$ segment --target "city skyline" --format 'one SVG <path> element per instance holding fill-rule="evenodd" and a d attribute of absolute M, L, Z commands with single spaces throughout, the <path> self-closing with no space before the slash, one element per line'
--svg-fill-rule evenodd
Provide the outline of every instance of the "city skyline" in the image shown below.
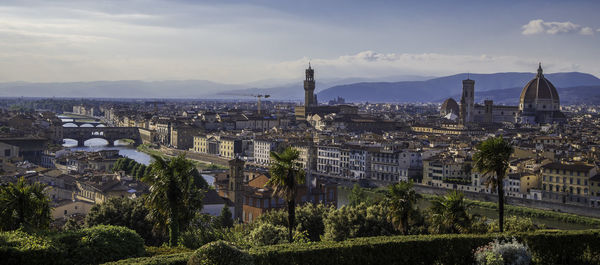
<path fill-rule="evenodd" d="M 0 33 L 3 37 L 0 47 L 0 82 L 26 81 L 31 82 L 58 82 L 112 80 L 179 80 L 194 79 L 236 84 L 264 80 L 300 80 L 302 71 L 310 60 L 319 72 L 318 78 L 366 77 L 373 78 L 406 75 L 439 76 L 461 73 L 530 72 L 541 61 L 547 73 L 577 71 L 600 75 L 600 67 L 595 64 L 600 55 L 593 50 L 599 44 L 600 22 L 594 13 L 599 4 L 592 1 L 561 2 L 557 1 L 540 1 L 489 3 L 466 1 L 447 3 L 440 1 L 417 3 L 377 1 L 371 3 L 329 1 L 325 3 L 306 1 L 299 3 L 282 3 L 271 1 L 230 2 L 226 5 L 215 1 L 153 1 L 131 1 L 122 2 L 60 1 L 49 3 L 38 1 L 11 1 L 0 4 Z"/>

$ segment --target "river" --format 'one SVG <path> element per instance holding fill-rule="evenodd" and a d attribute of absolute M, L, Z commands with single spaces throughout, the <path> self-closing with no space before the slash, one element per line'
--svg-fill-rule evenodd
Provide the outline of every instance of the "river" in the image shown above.
<path fill-rule="evenodd" d="M 119 140 L 115 141 L 114 147 L 107 147 L 108 142 L 106 140 L 98 138 L 93 138 L 85 141 L 85 147 L 77 147 L 77 140 L 68 139 L 64 139 L 63 146 L 75 151 L 79 151 L 94 152 L 102 150 L 119 150 L 119 154 L 125 157 L 131 158 L 137 162 L 145 165 L 149 165 L 152 161 L 151 156 L 145 153 L 139 151 L 133 146 L 127 142 Z M 203 176 L 209 185 L 213 185 L 214 181 L 214 176 L 204 174 Z M 63 125 L 65 127 L 72 127 L 77 125 L 71 123 Z M 73 120 L 63 118 L 63 122 L 68 122 Z M 85 128 L 85 125 L 81 126 Z"/>

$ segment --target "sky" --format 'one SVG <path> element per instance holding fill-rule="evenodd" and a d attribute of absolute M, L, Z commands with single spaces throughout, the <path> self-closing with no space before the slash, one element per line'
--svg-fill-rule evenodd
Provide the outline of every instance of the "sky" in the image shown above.
<path fill-rule="evenodd" d="M 0 4 L 0 82 L 62 82 L 108 80 L 208 80 L 224 83 L 238 84 L 262 80 L 301 80 L 309 60 L 316 70 L 316 78 L 381 77 L 408 75 L 441 76 L 465 72 L 478 73 L 509 72 L 535 72 L 538 62 L 542 63 L 545 73 L 579 71 L 600 76 L 600 1 L 511 0 L 501 1 L 468 1 L 454 0 L 423 1 L 277 0 L 221 1 L 163 0 L 70 1 L 66 0 L 2 0 Z"/>

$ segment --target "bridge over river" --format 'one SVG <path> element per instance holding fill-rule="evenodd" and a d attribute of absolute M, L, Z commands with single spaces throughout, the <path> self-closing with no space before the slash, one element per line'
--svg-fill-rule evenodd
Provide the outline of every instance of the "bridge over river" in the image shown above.
<path fill-rule="evenodd" d="M 135 127 L 63 127 L 63 139 L 72 139 L 77 141 L 79 146 L 84 146 L 84 142 L 87 140 L 97 138 L 103 139 L 107 141 L 109 146 L 113 146 L 116 140 L 127 139 L 133 140 L 135 145 L 138 145 L 142 143 L 139 128 Z"/>

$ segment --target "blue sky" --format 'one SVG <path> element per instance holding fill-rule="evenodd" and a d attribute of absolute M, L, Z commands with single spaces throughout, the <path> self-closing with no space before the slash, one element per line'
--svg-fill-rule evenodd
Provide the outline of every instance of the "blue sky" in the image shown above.
<path fill-rule="evenodd" d="M 600 15 L 600 1 L 326 1 L 163 1 L 159 0 L 79 1 L 7 0 L 0 2 L 0 82 L 19 81 L 46 82 L 138 79 L 142 80 L 203 79 L 228 83 L 240 83 L 266 79 L 301 79 L 308 60 L 312 60 L 319 77 L 378 77 L 402 75 L 419 75 L 436 76 L 465 72 L 485 73 L 519 71 L 534 72 L 540 60 L 547 72 L 582 71 L 600 76 Z"/>

